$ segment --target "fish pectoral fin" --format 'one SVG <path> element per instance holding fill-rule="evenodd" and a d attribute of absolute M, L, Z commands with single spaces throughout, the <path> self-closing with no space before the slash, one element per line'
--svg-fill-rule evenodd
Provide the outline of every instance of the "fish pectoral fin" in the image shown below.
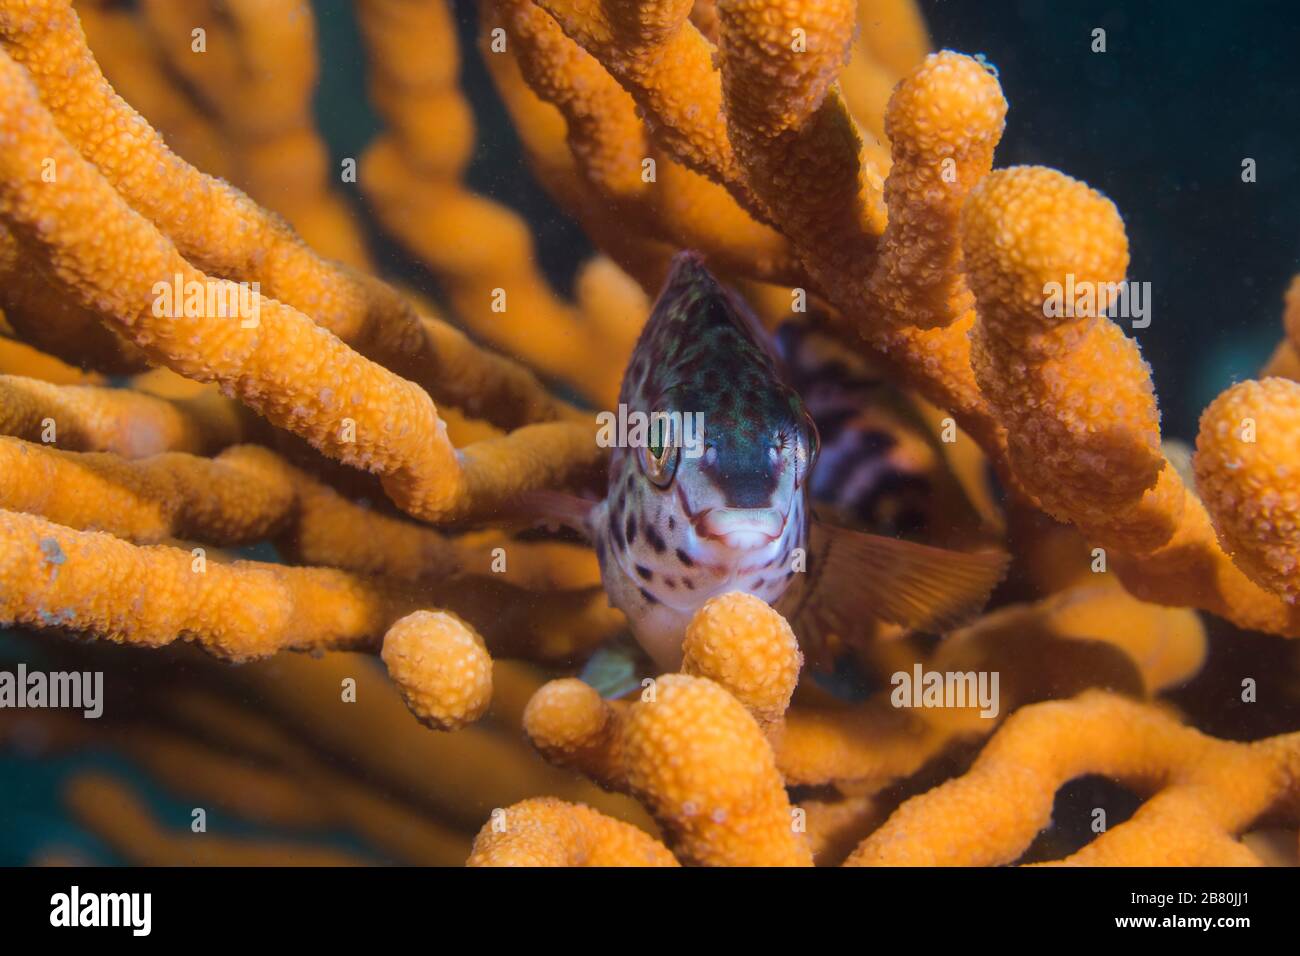
<path fill-rule="evenodd" d="M 791 617 L 805 620 L 814 631 L 836 628 L 847 638 L 866 615 L 917 630 L 942 631 L 953 629 L 978 614 L 1005 573 L 1010 556 L 1000 551 L 965 553 L 814 523 L 810 531 L 806 589 Z"/>
<path fill-rule="evenodd" d="M 589 521 L 590 513 L 600 503 L 580 496 L 551 490 L 533 490 L 517 495 L 504 505 L 502 513 L 496 517 L 521 522 L 535 526 L 544 525 L 557 525 L 571 529 L 590 541 L 592 536 Z"/>
<path fill-rule="evenodd" d="M 654 671 L 653 665 L 649 663 L 644 651 L 629 637 L 623 636 L 597 649 L 587 661 L 578 676 L 582 681 L 595 689 L 605 699 L 618 699 L 640 688 L 642 675 Z"/>

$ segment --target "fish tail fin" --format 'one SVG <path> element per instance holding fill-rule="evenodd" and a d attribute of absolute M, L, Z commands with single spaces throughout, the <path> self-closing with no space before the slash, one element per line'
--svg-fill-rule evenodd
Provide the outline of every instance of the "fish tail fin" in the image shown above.
<path fill-rule="evenodd" d="M 871 617 L 917 630 L 948 631 L 965 623 L 978 614 L 1005 573 L 1010 556 L 1000 551 L 958 552 L 816 523 L 810 531 L 807 573 L 809 577 L 789 618 L 797 634 L 820 646 L 832 630 L 846 641 L 862 629 L 863 617 Z"/>

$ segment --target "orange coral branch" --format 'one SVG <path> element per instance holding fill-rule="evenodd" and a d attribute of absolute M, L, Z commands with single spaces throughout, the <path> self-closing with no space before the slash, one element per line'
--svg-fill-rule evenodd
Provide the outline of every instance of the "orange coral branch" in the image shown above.
<path fill-rule="evenodd" d="M 623 744 L 630 790 L 646 804 L 664 829 L 670 846 L 683 862 L 702 865 L 812 865 L 811 851 L 801 832 L 778 773 L 768 741 L 753 718 L 735 698 L 709 679 L 678 674 L 659 677 L 654 701 L 640 703 L 631 710 L 624 729 Z"/>
<path fill-rule="evenodd" d="M 197 167 L 214 176 L 229 178 L 235 157 L 221 147 L 221 135 L 211 117 L 199 109 L 167 64 L 157 44 L 144 28 L 135 10 L 96 0 L 77 4 L 77 13 L 89 44 L 109 81 L 125 100 L 146 117 L 164 137 L 170 147 Z M 192 38 L 186 37 L 185 49 L 189 51 Z"/>
<path fill-rule="evenodd" d="M 893 95 L 888 119 L 896 162 L 888 188 L 867 152 L 853 120 L 832 85 L 843 60 L 852 30 L 852 11 L 842 2 L 774 12 L 760 4 L 720 3 L 722 74 L 713 69 L 708 42 L 685 18 L 689 5 L 642 1 L 622 12 L 595 1 L 543 0 L 539 3 L 619 80 L 651 119 L 655 142 L 685 164 L 710 173 L 762 219 L 774 221 L 791 240 L 814 285 L 833 302 L 908 385 L 956 416 L 1001 466 L 1005 436 L 980 393 L 970 369 L 968 333 L 975 319 L 958 272 L 957 215 L 967 191 L 989 168 L 1006 109 L 997 83 L 977 61 L 948 52 L 928 59 Z M 892 231 L 886 224 L 884 200 L 891 202 Z"/>
<path fill-rule="evenodd" d="M 544 659 L 567 658 L 611 636 L 622 616 L 608 607 L 601 592 L 582 591 L 535 594 L 486 578 L 450 580 L 418 586 L 389 578 L 364 577 L 340 570 L 238 561 L 226 565 L 200 551 L 161 546 L 138 547 L 103 533 L 73 530 L 38 517 L 0 511 L 0 568 L 8 585 L 0 598 L 0 623 L 76 629 L 110 641 L 158 648 L 180 639 L 193 640 L 212 654 L 234 660 L 262 657 L 282 651 L 344 648 L 375 651 L 390 624 L 412 611 L 435 604 L 476 623 L 496 654 Z"/>
<path fill-rule="evenodd" d="M 132 542 L 154 544 L 175 537 L 200 539 L 222 546 L 255 542 L 270 537 L 295 503 L 295 489 L 284 473 L 291 472 L 273 453 L 255 446 L 236 446 L 214 461 L 171 452 L 135 462 L 104 453 L 67 452 L 10 438 L 0 438 L 0 505 L 8 509 L 38 514 L 67 527 L 106 531 Z"/>
<path fill-rule="evenodd" d="M 106 531 L 137 544 L 162 544 L 173 538 L 190 538 L 223 547 L 274 539 L 283 552 L 306 563 L 407 580 L 437 582 L 459 572 L 499 575 L 500 579 L 534 589 L 583 588 L 598 585 L 599 577 L 591 550 L 559 542 L 521 542 L 493 530 L 451 539 L 433 529 L 353 503 L 332 488 L 294 467 L 266 448 L 250 445 L 230 447 L 212 460 L 175 452 L 133 461 L 110 454 L 81 454 L 0 436 L 0 507 L 32 513 L 74 529 Z"/>
<path fill-rule="evenodd" d="M 223 3 L 145 0 L 140 12 L 169 65 L 217 118 L 221 136 L 235 165 L 230 178 L 256 200 L 284 215 L 302 237 L 325 257 L 364 269 L 370 264 L 365 243 L 348 207 L 330 189 L 329 153 L 312 120 L 312 96 L 317 80 L 315 20 L 307 0 L 235 0 Z M 202 27 L 207 45 L 202 55 L 192 51 L 192 30 Z"/>
<path fill-rule="evenodd" d="M 557 766 L 576 769 L 607 789 L 625 791 L 627 787 L 626 765 L 623 753 L 623 729 L 628 705 L 603 700 L 594 688 L 575 678 L 551 681 L 539 688 L 529 701 L 523 716 L 523 728 L 534 745 L 547 760 Z"/>
<path fill-rule="evenodd" d="M 530 166 L 546 191 L 578 220 L 593 240 L 619 267 L 637 280 L 646 291 L 656 289 L 663 281 L 674 251 L 670 246 L 647 237 L 631 234 L 608 216 L 605 201 L 591 190 L 579 174 L 567 144 L 567 125 L 562 113 L 536 95 L 523 78 L 516 58 L 511 55 L 491 55 L 484 51 L 483 56 L 499 95 L 503 99 L 522 142 Z M 490 50 L 490 30 L 497 29 L 491 18 L 492 8 L 486 3 L 480 6 L 482 29 L 480 48 Z M 635 326 L 639 330 L 643 313 Z"/>
<path fill-rule="evenodd" d="M 201 315 L 172 318 L 156 315 L 157 283 L 220 287 L 232 302 L 240 291 L 193 268 L 149 222 L 136 214 L 60 136 L 23 73 L 6 55 L 0 58 L 0 84 L 7 117 L 25 134 L 0 160 L 0 213 L 12 226 L 46 248 L 61 279 L 78 297 L 148 352 L 191 379 L 220 382 L 276 424 L 296 432 L 332 458 L 382 474 L 387 490 L 406 511 L 431 520 L 487 509 L 526 488 L 551 485 L 589 467 L 599 456 L 590 427 L 554 423 L 522 429 L 504 438 L 479 443 L 458 456 L 448 440 L 432 402 L 418 386 L 363 358 L 291 306 L 251 293 L 255 323 Z M 61 171 L 56 203 L 37 185 L 43 159 L 52 157 Z"/>
<path fill-rule="evenodd" d="M 91 385 L 61 385 L 18 376 L 0 375 L 0 433 L 38 443 L 50 438 L 61 449 L 111 452 L 127 458 L 140 458 L 169 451 L 211 453 L 250 437 L 249 425 L 227 402 L 208 392 L 190 399 L 167 400 L 139 392 Z"/>
<path fill-rule="evenodd" d="M 1247 581 L 1218 545 L 1201 502 L 1188 492 L 1161 452 L 1156 404 L 1149 371 L 1136 346 L 1103 313 L 1127 266 L 1127 243 L 1120 217 L 1111 203 L 1082 184 L 1050 169 L 1023 167 L 995 172 L 976 187 L 964 211 L 962 229 L 967 271 L 981 314 L 972 349 L 976 377 L 1009 432 L 1008 456 L 1017 481 L 1048 513 L 1077 525 L 1085 535 L 1114 550 L 1126 584 L 1140 597 L 1174 605 L 1191 603 L 1245 626 L 1300 635 L 1300 612 Z M 1081 316 L 1048 307 L 1053 284 L 1063 289 L 1070 278 L 1099 291 L 1096 307 Z"/>
<path fill-rule="evenodd" d="M 1084 773 L 1102 773 L 1141 791 L 1156 793 L 1131 820 L 1115 826 L 1065 862 L 1089 864 L 1232 865 L 1253 862 L 1255 857 L 1233 839 L 1271 808 L 1296 813 L 1295 770 L 1300 749 L 1300 733 L 1251 744 L 1214 740 L 1175 722 L 1156 708 L 1094 690 L 1074 700 L 1039 704 L 1021 710 L 995 735 L 968 773 L 904 803 L 848 860 L 848 865 L 994 865 L 1014 861 L 1050 819 L 1055 792 L 1065 782 Z"/>
<path fill-rule="evenodd" d="M 1072 588 L 1033 604 L 1008 606 L 951 635 L 931 656 L 907 650 L 883 667 L 885 673 L 910 670 L 919 663 L 926 671 L 1000 674 L 997 714 L 985 717 L 973 703 L 965 709 L 937 710 L 898 709 L 885 693 L 857 705 L 832 707 L 796 706 L 789 710 L 779 733 L 773 735 L 778 767 L 789 784 L 820 784 L 851 780 L 858 791 L 874 791 L 912 773 L 957 741 L 985 736 L 1014 708 L 1041 698 L 1045 693 L 1070 694 L 1092 686 L 1121 687 L 1135 694 L 1152 693 L 1186 680 L 1199 670 L 1207 653 L 1204 629 L 1194 612 L 1142 604 L 1114 584 L 1089 584 Z"/>
<path fill-rule="evenodd" d="M 202 174 L 167 149 L 159 136 L 110 88 L 92 56 L 76 16 L 66 0 L 6 0 L 0 7 L 0 37 L 8 54 L 25 66 L 61 130 L 133 208 L 154 223 L 201 270 L 230 279 L 260 282 L 266 295 L 307 313 L 336 335 L 455 405 L 469 397 L 451 390 L 464 376 L 442 377 L 443 365 L 423 321 L 401 297 L 381 282 L 326 262 L 306 247 L 283 223 L 224 182 Z M 562 408 L 538 386 L 531 389 L 532 412 L 553 418 Z M 493 361 L 476 370 L 480 392 L 496 390 Z M 500 411 L 508 416 L 518 415 L 518 405 L 504 405 Z M 60 179 L 67 164 L 60 155 Z M 54 158 L 56 152 L 46 151 L 41 158 Z M 501 423 L 516 424 L 520 419 L 510 418 Z"/>
<path fill-rule="evenodd" d="M 607 201 L 605 210 L 587 209 L 584 219 L 601 218 L 607 230 L 615 223 L 637 223 L 637 229 L 705 254 L 719 268 L 771 278 L 798 275 L 786 240 L 770 228 L 753 221 L 722 188 L 652 149 L 632 98 L 596 60 L 564 34 L 552 18 L 529 0 L 499 0 L 484 7 L 482 22 L 506 24 L 510 47 L 531 87 L 543 100 L 555 104 L 566 120 L 568 145 L 582 177 Z"/>
<path fill-rule="evenodd" d="M 955 743 L 992 733 L 1002 716 L 1045 692 L 1069 693 L 1099 684 L 1147 693 L 1187 679 L 1199 668 L 1205 653 L 1205 634 L 1194 612 L 1143 605 L 1114 584 L 1079 587 L 1034 605 L 1008 608 L 951 637 L 932 657 L 902 653 L 898 666 L 957 672 L 998 672 L 1003 676 L 995 715 L 983 716 L 973 700 L 966 709 L 916 711 L 898 708 L 883 694 L 861 705 L 832 707 L 787 706 L 800 660 L 796 645 L 781 617 L 756 599 L 736 594 L 716 598 L 698 612 L 687 631 L 684 669 L 719 682 L 736 702 L 744 704 L 767 732 L 772 757 L 785 785 L 847 784 L 863 797 L 913 773 Z M 659 805 L 661 788 L 688 787 L 675 773 L 703 793 L 712 793 L 707 773 L 685 757 L 637 752 L 632 743 L 632 722 L 656 709 L 662 677 L 633 704 L 602 700 L 594 689 L 575 679 L 552 681 L 536 691 L 524 714 L 524 729 L 549 762 L 578 770 L 608 789 L 633 793 L 645 800 L 663 825 L 673 833 L 672 801 Z M 867 806 L 825 811 L 849 829 L 874 810 Z M 763 773 L 751 767 L 733 773 L 761 791 Z M 732 756 L 710 758 L 732 768 Z M 711 695 L 709 705 L 729 710 Z M 664 761 L 679 769 L 669 773 Z M 713 860 L 714 848 L 702 854 Z"/>
<path fill-rule="evenodd" d="M 481 637 L 469 626 L 454 615 L 444 612 L 417 611 L 393 623 L 384 637 L 381 654 L 389 674 L 412 713 L 426 725 L 440 730 L 453 730 L 475 721 L 486 711 L 492 697 L 492 663 Z"/>
<path fill-rule="evenodd" d="M 867 53 L 896 74 L 903 75 L 913 69 L 929 52 L 930 40 L 924 20 L 914 0 L 858 0 L 859 43 Z"/>
<path fill-rule="evenodd" d="M 258 840 L 211 833 L 196 834 L 188 830 L 170 830 L 159 825 L 133 790 L 113 777 L 96 773 L 87 773 L 73 778 L 68 786 L 65 798 L 76 818 L 94 830 L 123 855 L 141 865 L 167 866 L 186 865 L 224 866 L 367 866 L 371 861 L 353 854 L 303 843 Z"/>
<path fill-rule="evenodd" d="M 191 553 L 168 547 L 135 547 L 103 533 L 74 531 L 38 518 L 5 511 L 0 514 L 0 567 L 7 585 L 0 597 L 0 621 L 38 626 L 58 626 L 90 631 L 110 640 L 157 647 L 184 637 L 199 643 L 212 653 L 237 661 L 270 654 L 280 650 L 340 647 L 375 647 L 389 623 L 418 606 L 417 594 L 334 570 L 240 562 L 230 565 L 206 562 Z"/>
<path fill-rule="evenodd" d="M 55 385 L 103 385 L 105 380 L 99 373 L 86 371 L 68 364 L 56 357 L 42 352 L 29 344 L 0 336 L 0 377 L 24 376 Z"/>
<path fill-rule="evenodd" d="M 413 351 L 415 334 L 413 314 L 381 312 L 376 285 L 351 278 L 316 257 L 281 223 L 231 187 L 202 174 L 169 151 L 158 135 L 108 86 L 90 52 L 75 13 L 65 0 L 6 1 L 0 8 L 0 35 L 10 56 L 26 67 L 64 132 L 142 215 L 159 224 L 188 257 L 220 275 L 261 280 L 268 294 L 287 303 L 309 308 L 322 324 L 346 338 L 388 339 Z M 391 325 L 378 336 L 370 323 Z M 393 305 L 396 297 L 388 296 L 382 307 Z"/>
<path fill-rule="evenodd" d="M 682 673 L 709 678 L 724 687 L 744 705 L 762 728 L 767 729 L 779 722 L 790 703 L 803 661 L 795 636 L 784 618 L 759 598 L 739 591 L 714 597 L 698 610 L 688 626 L 683 644 Z"/>
<path fill-rule="evenodd" d="M 734 153 L 725 127 L 721 77 L 713 65 L 713 46 L 688 19 L 692 4 L 683 0 L 646 0 L 621 6 L 604 0 L 543 0 L 538 4 L 550 13 L 569 36 L 598 59 L 628 90 L 654 126 L 656 140 L 680 163 L 730 188 L 745 208 L 765 220 Z"/>
<path fill-rule="evenodd" d="M 524 728 L 541 753 L 557 765 L 576 768 L 607 788 L 631 792 L 646 804 L 669 836 L 669 844 L 684 862 L 707 865 L 809 865 L 812 857 L 775 767 L 772 749 L 749 707 L 769 726 L 778 722 L 791 694 L 801 659 L 788 625 L 759 599 L 740 594 L 719 596 L 694 616 L 687 642 L 684 668 L 715 675 L 735 687 L 740 699 L 706 676 L 662 675 L 631 706 L 603 701 L 593 689 L 577 680 L 554 681 L 537 690 L 524 715 Z"/>
<path fill-rule="evenodd" d="M 665 847 L 636 827 L 610 818 L 586 806 L 570 804 L 550 798 L 528 800 L 505 809 L 480 831 L 466 865 L 473 866 L 576 866 L 580 867 L 641 866 L 678 866 L 677 862 Z"/>
<path fill-rule="evenodd" d="M 0 223 L 0 305 L 15 332 L 34 345 L 72 364 L 81 365 L 108 374 L 131 374 L 147 367 L 142 354 L 110 329 L 101 325 L 94 313 L 80 306 L 42 275 L 33 257 L 24 254 L 12 233 Z"/>
<path fill-rule="evenodd" d="M 793 694 L 802 660 L 795 637 L 782 617 L 758 598 L 738 592 L 720 595 L 706 603 L 693 618 L 684 641 L 682 673 L 715 681 L 743 704 L 764 731 L 776 730 Z M 535 692 L 524 714 L 524 729 L 535 746 L 551 763 L 579 770 L 608 789 L 627 790 L 629 785 L 623 738 L 630 705 L 622 701 L 604 701 L 592 687 L 575 678 L 550 681 Z M 643 703 L 653 700 L 653 690 L 642 695 Z"/>
<path fill-rule="evenodd" d="M 1285 335 L 1272 356 L 1262 375 L 1288 378 L 1300 382 L 1300 276 L 1295 276 L 1292 281 L 1285 296 L 1285 306 L 1283 322 Z"/>
<path fill-rule="evenodd" d="M 1296 484 L 1300 460 L 1300 384 L 1280 377 L 1237 384 L 1216 398 L 1202 415 L 1195 459 L 1197 486 L 1213 519 L 1221 541 L 1236 563 L 1253 581 L 1294 605 L 1300 600 L 1300 496 Z"/>
<path fill-rule="evenodd" d="M 858 129 L 833 84 L 847 59 L 856 14 L 850 0 L 823 0 L 794 7 L 776 7 L 751 0 L 719 0 L 719 56 L 727 131 L 746 179 L 784 233 L 796 244 L 806 266 L 824 289 L 832 286 L 826 279 L 835 275 L 852 284 L 870 267 L 885 220 L 881 171 L 867 163 Z"/>
<path fill-rule="evenodd" d="M 357 10 L 370 57 L 372 94 L 389 130 L 370 146 L 362 160 L 361 183 L 383 224 L 436 272 L 459 316 L 475 333 L 564 381 L 587 396 L 604 402 L 617 394 L 617 362 L 593 368 L 586 347 L 598 330 L 555 294 L 537 268 L 531 237 L 524 222 L 506 207 L 465 190 L 459 181 L 472 149 L 474 130 L 468 105 L 455 84 L 459 61 L 455 31 L 446 5 L 405 0 L 366 0 Z M 624 333 L 595 346 L 625 353 L 632 343 Z M 420 51 L 442 49 L 436 63 Z"/>

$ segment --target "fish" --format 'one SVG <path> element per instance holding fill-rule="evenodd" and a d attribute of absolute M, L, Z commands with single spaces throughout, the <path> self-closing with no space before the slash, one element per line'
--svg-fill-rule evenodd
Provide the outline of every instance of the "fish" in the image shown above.
<path fill-rule="evenodd" d="M 835 525 L 815 515 L 810 491 L 819 453 L 819 433 L 771 338 L 738 293 L 717 281 L 698 254 L 687 251 L 675 256 L 667 280 L 629 358 L 619 395 L 617 440 L 612 447 L 605 498 L 582 511 L 581 528 L 594 545 L 608 599 L 626 615 L 634 638 L 659 668 L 679 669 L 686 628 L 695 612 L 712 597 L 735 590 L 757 596 L 783 613 L 801 642 L 823 642 L 829 633 L 851 634 L 867 616 L 925 631 L 957 626 L 979 611 L 1005 571 L 1008 555 L 999 551 L 958 552 Z M 643 427 L 621 427 L 626 420 Z"/>
<path fill-rule="evenodd" d="M 824 514 L 833 511 L 842 523 L 860 530 L 932 543 L 947 539 L 998 539 L 1006 532 L 996 499 L 998 489 L 986 459 L 972 440 L 959 440 L 946 414 L 890 382 L 868 357 L 853 349 L 833 327 L 831 318 L 815 304 L 806 311 L 787 315 L 776 328 L 772 338 L 785 369 L 788 383 L 798 391 L 820 435 L 820 450 L 809 488 L 811 498 Z"/>

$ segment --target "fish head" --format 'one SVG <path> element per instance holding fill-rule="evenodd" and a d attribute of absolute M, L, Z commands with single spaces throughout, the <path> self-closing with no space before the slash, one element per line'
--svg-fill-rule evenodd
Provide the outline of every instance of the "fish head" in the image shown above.
<path fill-rule="evenodd" d="M 695 421 L 698 433 L 695 442 L 661 450 L 653 445 L 639 451 L 638 464 L 647 481 L 694 534 L 689 543 L 701 558 L 729 552 L 737 556 L 762 549 L 782 537 L 802 495 L 817 452 L 816 430 L 796 394 L 780 382 L 763 376 L 760 370 L 736 366 L 725 369 L 726 391 L 704 390 L 696 383 L 683 383 L 660 400 L 666 406 L 691 410 L 681 414 L 682 422 Z"/>

